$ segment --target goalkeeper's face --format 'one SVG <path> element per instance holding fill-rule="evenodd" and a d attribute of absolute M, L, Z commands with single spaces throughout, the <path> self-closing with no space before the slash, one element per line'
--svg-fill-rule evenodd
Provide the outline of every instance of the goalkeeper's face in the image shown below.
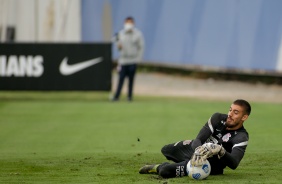
<path fill-rule="evenodd" d="M 242 107 L 238 105 L 232 104 L 229 110 L 228 115 L 226 122 L 227 129 L 231 130 L 235 130 L 241 127 L 242 127 L 243 123 L 248 117 L 249 116 L 245 113 L 245 109 Z"/>

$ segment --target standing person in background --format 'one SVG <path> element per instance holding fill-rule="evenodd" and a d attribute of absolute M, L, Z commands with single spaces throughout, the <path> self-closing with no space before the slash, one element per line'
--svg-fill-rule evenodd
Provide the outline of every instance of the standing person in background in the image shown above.
<path fill-rule="evenodd" d="M 112 97 L 112 101 L 118 101 L 119 99 L 122 88 L 124 81 L 125 78 L 128 77 L 128 93 L 127 97 L 128 101 L 132 101 L 133 97 L 133 91 L 134 79 L 137 67 L 137 63 L 141 62 L 144 50 L 144 41 L 142 32 L 136 28 L 134 27 L 135 22 L 133 17 L 127 17 L 124 22 L 124 27 L 115 37 L 115 42 L 120 53 L 120 56 L 118 60 L 118 64 L 117 69 L 119 73 L 119 76 L 117 88 L 113 98 Z"/>

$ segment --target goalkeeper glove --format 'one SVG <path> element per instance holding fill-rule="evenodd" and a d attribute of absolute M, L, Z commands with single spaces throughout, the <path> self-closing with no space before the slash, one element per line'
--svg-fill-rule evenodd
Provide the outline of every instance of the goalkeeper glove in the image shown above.
<path fill-rule="evenodd" d="M 206 159 L 211 157 L 217 154 L 220 159 L 224 155 L 226 151 L 225 150 L 221 145 L 210 143 L 206 143 L 196 148 L 194 153 L 191 159 L 191 164 L 197 166 L 202 165 L 203 163 Z"/>
<path fill-rule="evenodd" d="M 198 146 L 195 150 L 195 151 L 190 161 L 191 161 L 191 165 L 196 166 L 198 166 L 203 165 L 203 164 L 206 160 L 207 159 L 207 155 L 200 153 L 197 148 L 201 148 L 199 147 Z"/>
<path fill-rule="evenodd" d="M 222 146 L 223 145 L 220 145 L 212 143 L 206 143 L 202 145 L 198 150 L 200 153 L 201 154 L 207 155 L 207 158 L 211 157 L 215 155 L 218 155 L 220 159 L 224 155 L 226 151 L 225 150 Z"/>

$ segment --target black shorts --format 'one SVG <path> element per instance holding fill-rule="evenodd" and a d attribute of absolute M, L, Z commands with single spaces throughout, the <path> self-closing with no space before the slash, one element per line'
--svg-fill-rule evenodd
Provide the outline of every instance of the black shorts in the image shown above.
<path fill-rule="evenodd" d="M 191 146 L 192 140 L 184 140 L 186 141 L 181 141 L 171 144 L 165 145 L 161 150 L 162 154 L 169 160 L 171 160 L 175 162 L 180 162 L 190 160 L 194 152 Z"/>

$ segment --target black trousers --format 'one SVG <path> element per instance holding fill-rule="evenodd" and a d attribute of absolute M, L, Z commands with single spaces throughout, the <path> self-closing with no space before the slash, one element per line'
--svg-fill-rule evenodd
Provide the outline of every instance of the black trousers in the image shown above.
<path fill-rule="evenodd" d="M 191 140 L 187 140 L 183 141 L 180 141 L 176 143 L 165 145 L 161 150 L 162 154 L 169 160 L 170 160 L 176 163 L 168 163 L 166 162 L 161 164 L 158 168 L 158 174 L 164 178 L 168 178 L 179 177 L 187 176 L 187 164 L 191 158 L 193 154 L 193 150 L 191 147 Z"/>
<path fill-rule="evenodd" d="M 137 65 L 135 64 L 130 64 L 128 65 L 122 65 L 120 70 L 119 72 L 119 76 L 117 89 L 115 94 L 114 97 L 115 100 L 119 99 L 120 95 L 123 85 L 124 81 L 127 76 L 128 80 L 128 96 L 127 94 L 128 100 L 132 100 L 133 92 L 134 79 L 137 67 Z"/>

